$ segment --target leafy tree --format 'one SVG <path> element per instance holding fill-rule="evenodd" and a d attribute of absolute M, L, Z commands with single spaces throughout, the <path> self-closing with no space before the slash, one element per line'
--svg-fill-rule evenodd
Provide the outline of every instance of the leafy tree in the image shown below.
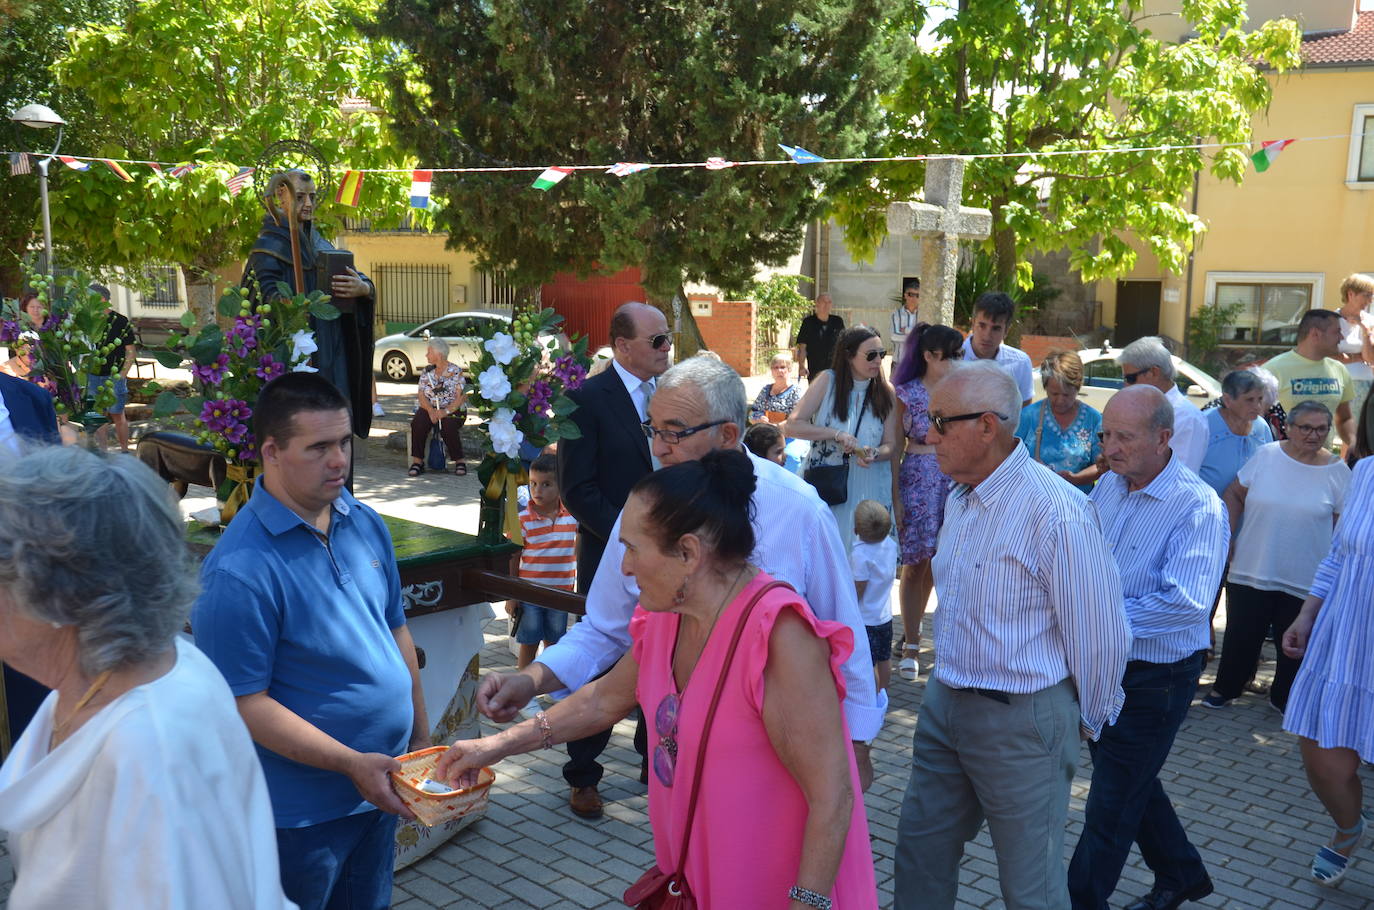
<path fill-rule="evenodd" d="M 94 263 L 135 267 L 171 261 L 186 270 L 193 309 L 202 323 L 213 318 L 213 271 L 246 254 L 265 213 L 250 187 L 234 198 L 225 183 L 237 166 L 254 165 L 268 144 L 295 137 L 313 142 L 332 164 L 354 167 L 401 167 L 405 160 L 376 109 L 348 112 L 340 108 L 345 97 L 358 96 L 375 101 L 383 97 L 382 71 L 399 65 L 390 48 L 363 39 L 355 19 L 369 12 L 368 0 L 207 0 L 192 4 L 171 0 L 143 0 L 116 24 L 91 26 L 73 34 L 70 52 L 56 66 L 63 84 L 81 85 L 91 98 L 94 116 L 113 126 L 94 154 L 107 157 L 209 163 L 180 178 L 155 174 L 145 166 L 126 166 L 136 180 L 126 183 L 97 163 L 89 173 L 63 180 L 54 201 L 54 231 L 70 237 Z M 408 177 L 368 174 L 357 215 L 394 223 L 404 214 Z M 325 229 L 349 210 L 322 200 L 316 220 Z"/>
<path fill-rule="evenodd" d="M 1244 309 L 1240 302 L 1221 306 L 1210 304 L 1202 306 L 1192 315 L 1187 328 L 1188 357 L 1214 375 L 1220 375 L 1226 367 L 1226 358 L 1219 350 L 1224 331 L 1233 325 Z"/>
<path fill-rule="evenodd" d="M 0 102 L 5 116 L 28 102 L 43 102 L 72 122 L 64 129 L 63 149 L 77 155 L 88 150 L 99 122 L 80 113 L 90 110 L 90 101 L 78 86 L 58 86 L 50 68 L 66 47 L 66 29 L 92 21 L 107 21 L 116 17 L 129 5 L 128 0 L 67 0 L 61 3 L 38 3 L 33 0 L 0 1 Z M 0 292 L 17 296 L 25 281 L 22 266 L 37 232 L 41 232 L 38 175 L 9 177 L 7 162 L 0 161 L 4 176 L 0 176 Z M 14 126 L 4 147 L 49 151 L 56 134 Z"/>
<path fill-rule="evenodd" d="M 798 291 L 798 284 L 803 276 L 778 273 L 763 281 L 755 281 L 750 291 L 751 299 L 757 304 L 757 336 L 765 342 L 759 350 L 759 366 L 766 367 L 771 357 L 780 350 L 776 344 L 776 339 L 784 332 L 790 337 L 794 334 L 793 327 L 812 311 L 813 303 Z"/>
<path fill-rule="evenodd" d="M 881 25 L 897 6 L 896 0 L 685 0 L 673 3 L 623 3 L 594 0 L 383 0 L 377 33 L 408 47 L 420 70 L 419 84 L 394 77 L 396 130 L 421 159 L 454 166 L 550 165 L 610 162 L 671 162 L 780 157 L 778 142 L 797 144 L 830 158 L 867 150 L 879 121 L 877 94 L 894 86 L 900 58 L 894 42 L 882 40 Z M 747 287 L 758 263 L 780 264 L 798 249 L 805 223 L 819 212 L 821 183 L 841 173 L 830 167 L 786 167 L 720 170 L 662 169 L 623 178 L 579 171 L 545 194 L 531 189 L 532 173 L 435 174 L 449 207 L 437 217 L 453 244 L 476 252 L 481 268 L 506 272 L 517 285 L 544 281 L 557 272 L 640 267 L 650 302 L 666 310 L 686 280 L 707 281 L 734 293 Z"/>
<path fill-rule="evenodd" d="M 1143 0 L 1096 0 L 995 2 L 960 0 L 957 14 L 933 28 L 939 45 L 910 56 L 903 85 L 889 98 L 887 154 L 1033 152 L 1030 157 L 970 160 L 964 184 L 965 203 L 990 207 L 995 229 L 987 245 L 995 252 L 998 287 L 1028 286 L 1032 275 L 1025 251 L 1070 248 L 1070 264 L 1089 281 L 1129 272 L 1138 257 L 1126 234 L 1135 234 L 1172 272 L 1180 270 L 1202 223 L 1184 207 L 1196 171 L 1204 166 L 1216 177 L 1240 183 L 1249 165 L 1245 148 L 1051 157 L 1054 151 L 1198 143 L 1200 137 L 1226 143 L 1250 142 L 1252 115 L 1269 103 L 1270 85 L 1256 63 L 1280 72 L 1299 64 L 1300 31 L 1292 20 L 1274 20 L 1247 34 L 1242 0 L 1182 0 L 1183 15 L 1192 27 L 1192 37 L 1179 44 L 1164 43 L 1149 33 L 1150 18 L 1142 15 Z M 886 233 L 881 209 L 887 201 L 911 199 L 923 184 L 924 166 L 919 163 L 896 163 L 877 167 L 873 184 L 856 184 L 839 200 L 836 213 L 856 254 L 870 257 Z M 917 11 L 916 27 L 925 26 L 924 12 Z"/>

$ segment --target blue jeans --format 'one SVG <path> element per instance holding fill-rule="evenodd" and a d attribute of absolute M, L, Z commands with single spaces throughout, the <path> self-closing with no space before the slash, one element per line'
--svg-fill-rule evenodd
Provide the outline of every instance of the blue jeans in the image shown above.
<path fill-rule="evenodd" d="M 376 809 L 305 827 L 276 829 L 283 889 L 287 897 L 303 910 L 384 910 L 391 906 L 397 817 Z"/>
<path fill-rule="evenodd" d="M 1156 889 L 1183 890 L 1203 882 L 1208 876 L 1198 851 L 1191 844 L 1158 777 L 1194 695 L 1203 663 L 1202 651 L 1174 663 L 1164 664 L 1130 661 L 1124 677 L 1125 703 L 1116 724 L 1105 728 L 1098 742 L 1090 744 L 1093 771 L 1082 833 L 1069 867 L 1069 889 L 1073 910 L 1106 910 L 1134 842 L 1138 844 L 1142 858 L 1154 874 Z"/>
<path fill-rule="evenodd" d="M 567 630 L 568 613 L 527 603 L 521 602 L 521 617 L 515 636 L 517 643 L 524 645 L 536 645 L 542 641 L 552 644 L 560 640 Z"/>
<path fill-rule="evenodd" d="M 115 397 L 115 403 L 107 409 L 107 414 L 119 414 L 123 412 L 128 402 L 129 397 L 128 382 L 127 377 L 117 376 L 113 378 L 113 390 Z M 111 376 L 99 376 L 89 375 L 88 380 L 86 394 L 94 397 L 104 384 L 111 381 Z"/>

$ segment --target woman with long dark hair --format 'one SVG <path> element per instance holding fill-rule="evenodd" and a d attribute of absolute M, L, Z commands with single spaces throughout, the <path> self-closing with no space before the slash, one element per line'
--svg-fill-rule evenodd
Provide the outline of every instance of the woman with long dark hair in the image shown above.
<path fill-rule="evenodd" d="M 846 500 L 830 504 L 847 554 L 853 545 L 853 510 L 863 499 L 874 499 L 891 509 L 891 459 L 898 448 L 895 397 L 881 370 L 885 351 L 877 331 L 865 325 L 847 329 L 838 340 L 831 368 L 814 377 L 809 388 L 783 427 L 785 435 L 813 442 L 805 467 L 849 464 Z"/>
<path fill-rule="evenodd" d="M 951 481 L 941 472 L 932 446 L 927 445 L 929 389 L 944 376 L 952 363 L 962 358 L 962 334 L 949 326 L 920 323 L 908 334 L 904 352 L 894 372 L 897 421 L 905 448 L 898 471 L 894 472 L 892 497 L 894 525 L 898 528 L 901 571 L 899 600 L 905 639 L 898 666 L 898 676 L 911 682 L 919 675 L 918 655 L 921 638 L 921 623 L 934 584 L 930 564 L 943 518 L 944 505 Z"/>

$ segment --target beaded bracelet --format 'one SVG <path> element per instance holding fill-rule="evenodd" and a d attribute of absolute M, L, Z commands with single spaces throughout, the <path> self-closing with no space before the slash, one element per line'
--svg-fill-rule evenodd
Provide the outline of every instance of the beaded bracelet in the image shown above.
<path fill-rule="evenodd" d="M 832 901 L 829 897 L 802 887 L 795 884 L 790 890 L 788 895 L 789 899 L 798 901 L 809 906 L 815 907 L 819 910 L 831 910 Z"/>
<path fill-rule="evenodd" d="M 535 720 L 540 730 L 543 749 L 549 749 L 553 747 L 552 737 L 550 725 L 545 711 L 540 711 L 535 716 Z"/>

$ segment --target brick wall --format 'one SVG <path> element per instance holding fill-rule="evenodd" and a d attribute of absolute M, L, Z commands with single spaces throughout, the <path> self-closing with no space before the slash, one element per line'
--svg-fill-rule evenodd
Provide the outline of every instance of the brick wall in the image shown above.
<path fill-rule="evenodd" d="M 756 351 L 755 341 L 756 319 L 756 305 L 751 301 L 723 301 L 711 295 L 689 294 L 689 300 L 693 302 L 710 302 L 711 316 L 697 314 L 695 318 L 707 347 L 720 356 L 723 361 L 744 376 L 753 376 Z"/>

